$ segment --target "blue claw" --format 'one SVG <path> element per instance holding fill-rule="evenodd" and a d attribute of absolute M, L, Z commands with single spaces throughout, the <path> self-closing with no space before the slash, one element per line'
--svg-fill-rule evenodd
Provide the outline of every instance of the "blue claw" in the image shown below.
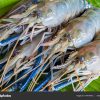
<path fill-rule="evenodd" d="M 23 92 L 31 80 L 35 77 L 38 72 L 39 68 L 37 68 L 37 69 L 33 71 L 25 83 L 20 90 L 20 92 Z M 40 63 L 42 59 L 42 56 L 41 56 L 37 58 L 35 64 L 34 68 L 35 67 L 37 67 Z M 42 47 L 39 48 L 39 53 L 43 52 L 42 51 Z"/>
<path fill-rule="evenodd" d="M 18 33 L 18 35 L 10 37 L 5 40 L 3 40 L 0 42 L 0 46 L 5 46 L 15 41 L 19 38 L 20 35 Z"/>
<path fill-rule="evenodd" d="M 32 70 L 32 67 L 30 67 L 30 68 L 25 70 L 20 74 L 18 78 L 19 78 L 26 74 Z"/>
<path fill-rule="evenodd" d="M 13 75 L 12 71 L 10 71 L 10 73 L 3 78 L 3 81 L 6 81 L 9 77 Z"/>
<path fill-rule="evenodd" d="M 32 70 L 32 67 L 28 68 L 30 69 L 25 70 L 18 75 L 17 78 L 18 79 L 22 77 L 24 75 L 28 73 L 28 72 Z M 12 71 L 8 72 L 8 75 L 3 79 L 6 80 L 8 78 L 12 75 L 13 75 L 13 71 L 11 70 Z"/>
<path fill-rule="evenodd" d="M 65 87 L 70 85 L 71 83 L 72 85 L 72 81 L 70 80 L 66 81 L 68 80 L 65 81 L 60 83 L 55 86 L 54 87 L 54 91 L 58 91 Z"/>
<path fill-rule="evenodd" d="M 37 92 L 42 89 L 42 87 L 46 85 L 51 79 L 51 75 L 49 75 L 51 74 L 47 75 L 45 79 L 32 91 Z"/>
<path fill-rule="evenodd" d="M 0 71 L 6 63 L 6 62 L 2 63 L 0 65 Z"/>

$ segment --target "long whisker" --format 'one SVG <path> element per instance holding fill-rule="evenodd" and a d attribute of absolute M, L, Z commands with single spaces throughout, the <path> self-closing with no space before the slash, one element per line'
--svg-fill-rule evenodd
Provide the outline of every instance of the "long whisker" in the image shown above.
<path fill-rule="evenodd" d="M 26 72 L 28 73 L 24 75 L 12 83 L 8 86 L 1 90 L 4 91 L 5 91 L 10 87 L 21 80 L 22 79 L 24 78 L 33 71 L 37 69 L 39 66 L 34 68 L 28 72 Z M 0 87 L 2 87 L 1 85 Z"/>
<path fill-rule="evenodd" d="M 47 68 L 47 66 L 52 62 L 49 62 L 46 66 L 41 72 L 38 77 L 38 74 L 35 79 L 36 79 L 32 87 L 31 86 L 31 90 L 33 90 L 36 84 L 36 83 L 39 79 L 42 74 Z M 44 66 L 44 65 L 52 56 L 51 54 L 46 60 L 42 66 Z M 57 56 L 62 54 L 63 53 L 59 53 Z M 40 67 L 40 71 L 42 68 L 44 67 Z"/>

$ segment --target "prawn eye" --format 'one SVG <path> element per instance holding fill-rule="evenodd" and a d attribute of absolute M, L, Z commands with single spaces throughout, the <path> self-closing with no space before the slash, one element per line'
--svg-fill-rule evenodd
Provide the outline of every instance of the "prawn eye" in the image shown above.
<path fill-rule="evenodd" d="M 79 58 L 80 62 L 83 62 L 85 60 L 83 56 L 80 56 Z"/>

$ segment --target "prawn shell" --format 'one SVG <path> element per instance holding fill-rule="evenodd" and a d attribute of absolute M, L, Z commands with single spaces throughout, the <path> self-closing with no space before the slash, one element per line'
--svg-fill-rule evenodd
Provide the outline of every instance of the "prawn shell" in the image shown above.
<path fill-rule="evenodd" d="M 99 14 L 100 10 L 100 9 L 88 9 L 82 16 L 75 19 L 69 22 L 66 28 L 66 33 L 67 31 L 70 35 L 73 43 L 76 48 L 79 48 L 88 43 L 92 40 L 93 40 L 94 36 L 95 36 L 96 32 L 100 31 L 100 12 Z"/>
<path fill-rule="evenodd" d="M 41 8 L 44 10 L 41 10 L 42 16 L 41 18 L 42 22 L 43 25 L 49 27 L 55 27 L 59 25 L 65 21 L 66 22 L 70 19 L 71 19 L 77 15 L 81 12 L 85 10 L 86 9 L 86 5 L 84 4 L 82 0 L 63 0 L 65 1 L 57 0 L 59 1 L 54 1 L 49 3 L 45 6 L 43 7 L 45 8 Z M 73 6 L 74 4 L 74 8 Z"/>

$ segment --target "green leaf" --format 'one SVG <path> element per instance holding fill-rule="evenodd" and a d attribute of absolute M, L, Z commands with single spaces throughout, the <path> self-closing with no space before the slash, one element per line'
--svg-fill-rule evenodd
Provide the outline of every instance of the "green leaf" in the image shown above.
<path fill-rule="evenodd" d="M 9 6 L 8 6 L 2 9 L 0 9 L 0 17 L 7 13 L 9 10 L 10 12 L 11 7 L 13 7 L 13 5 Z"/>
<path fill-rule="evenodd" d="M 72 91 L 73 91 L 72 86 L 73 85 L 70 85 L 60 90 L 60 92 Z"/>
<path fill-rule="evenodd" d="M 10 10 L 14 5 L 20 1 L 21 0 L 0 0 L 0 17 L 4 15 L 8 12 L 10 11 Z"/>
<path fill-rule="evenodd" d="M 93 5 L 95 7 L 96 7 L 100 8 L 100 0 L 86 0 Z"/>
<path fill-rule="evenodd" d="M 99 78 L 95 80 L 90 83 L 85 89 L 85 90 L 90 92 L 91 91 L 100 92 L 100 78 Z"/>
<path fill-rule="evenodd" d="M 100 76 L 99 78 L 93 81 L 85 88 L 85 92 L 100 92 Z M 73 91 L 72 86 L 73 85 L 70 85 L 60 90 L 62 92 L 69 91 Z"/>
<path fill-rule="evenodd" d="M 8 6 L 16 3 L 20 1 L 21 0 L 0 0 L 0 9 L 3 8 L 7 7 Z"/>

